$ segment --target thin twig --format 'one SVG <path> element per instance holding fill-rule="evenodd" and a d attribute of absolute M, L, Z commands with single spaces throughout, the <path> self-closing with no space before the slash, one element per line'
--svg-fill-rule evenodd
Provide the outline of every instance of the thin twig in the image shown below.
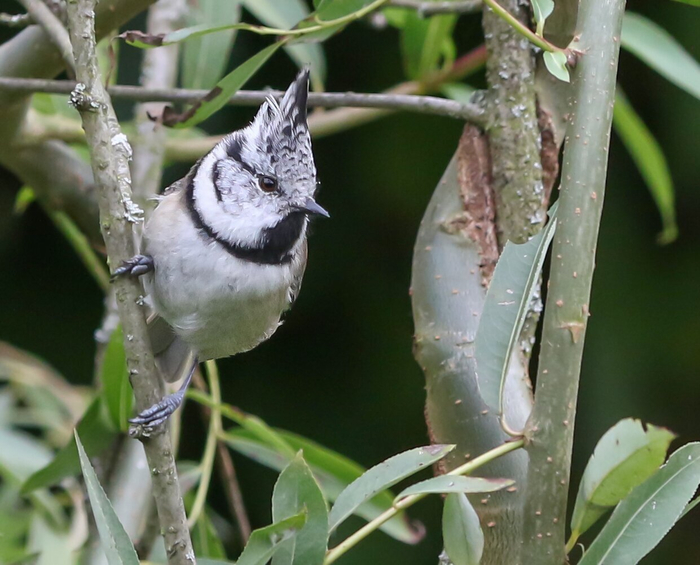
<path fill-rule="evenodd" d="M 398 111 L 402 110 L 426 114 L 439 115 L 468 121 L 483 126 L 486 117 L 484 111 L 479 105 L 471 103 L 464 104 L 451 100 L 428 96 L 394 94 L 348 93 L 309 93 L 308 106 L 330 108 L 347 107 L 384 109 Z M 111 97 L 139 101 L 194 102 L 208 94 L 207 90 L 173 89 L 150 89 L 134 86 L 112 86 L 107 89 Z M 67 81 L 10 78 L 0 77 L 0 91 L 31 92 L 42 92 L 70 94 L 75 87 L 75 83 Z M 228 101 L 230 105 L 242 106 L 259 105 L 269 96 L 280 98 L 285 94 L 281 91 L 271 90 L 267 91 L 239 91 Z"/>
<path fill-rule="evenodd" d="M 534 45 L 545 51 L 556 53 L 561 52 L 568 55 L 568 51 L 557 46 L 551 43 L 531 30 L 495 0 L 483 0 L 484 3 L 500 18 L 506 22 L 516 31 L 521 35 L 527 39 Z"/>
<path fill-rule="evenodd" d="M 224 488 L 231 513 L 236 519 L 242 546 L 246 545 L 252 530 L 243 499 L 242 494 L 233 462 L 229 451 L 223 440 L 217 439 L 217 454 L 216 463 L 223 482 Z M 193 387 L 208 395 L 207 385 L 198 371 L 193 378 Z M 221 417 L 221 403 L 217 407 L 212 400 L 211 405 L 199 403 L 205 418 L 211 418 L 212 410 L 217 409 Z M 219 426 L 220 431 L 223 426 Z"/>
<path fill-rule="evenodd" d="M 99 194 L 100 223 L 111 264 L 117 265 L 135 254 L 132 222 L 138 221 L 138 210 L 131 200 L 129 161 L 131 149 L 118 124 L 109 96 L 103 88 L 97 61 L 94 22 L 95 0 L 78 0 L 67 3 L 69 29 L 76 65 L 76 74 L 80 83 L 70 98 L 81 114 L 90 152 L 93 173 Z M 153 489 L 170 565 L 193 565 L 195 561 L 170 440 L 167 429 L 161 428 L 150 437 L 142 439 L 151 472 Z M 119 311 L 125 337 L 124 343 L 127 362 L 136 400 L 136 409 L 140 411 L 160 400 L 161 381 L 155 365 L 142 308 L 142 289 L 136 280 L 122 279 L 115 283 Z"/>
<path fill-rule="evenodd" d="M 444 1 L 433 2 L 429 1 L 411 0 L 390 0 L 389 6 L 399 8 L 415 10 L 420 17 L 427 17 L 440 14 L 465 14 L 474 13 L 482 10 L 483 6 L 482 0 Z"/>
<path fill-rule="evenodd" d="M 217 438 L 222 430 L 221 412 L 219 408 L 215 407 L 210 411 L 210 420 L 204 452 L 199 467 L 201 471 L 199 483 L 194 502 L 193 502 L 188 520 L 188 527 L 193 528 L 204 509 L 211 479 L 216 453 Z M 218 369 L 215 360 L 208 360 L 206 364 L 207 373 L 212 399 L 217 405 L 221 403 L 221 395 Z"/>
<path fill-rule="evenodd" d="M 327 553 L 324 565 L 329 565 L 333 563 L 358 543 L 400 512 L 426 497 L 427 493 L 410 495 L 402 499 L 347 538 Z M 446 474 L 452 476 L 467 475 L 482 466 L 524 446 L 524 440 L 521 439 L 503 444 L 454 469 Z"/>
<path fill-rule="evenodd" d="M 71 74 L 75 77 L 75 62 L 73 56 L 72 48 L 69 36 L 63 24 L 42 0 L 19 0 L 35 23 L 39 24 L 59 51 Z"/>
<path fill-rule="evenodd" d="M 2 12 L 4 13 L 0 13 L 0 25 L 5 26 L 11 28 L 23 28 L 33 24 L 34 22 L 32 18 L 29 14 L 11 14 Z"/>
<path fill-rule="evenodd" d="M 235 468 L 229 450 L 223 441 L 219 439 L 217 442 L 217 462 L 219 473 L 221 474 L 228 505 L 236 519 L 242 546 L 246 544 L 250 536 L 252 530 L 243 499 Z"/>

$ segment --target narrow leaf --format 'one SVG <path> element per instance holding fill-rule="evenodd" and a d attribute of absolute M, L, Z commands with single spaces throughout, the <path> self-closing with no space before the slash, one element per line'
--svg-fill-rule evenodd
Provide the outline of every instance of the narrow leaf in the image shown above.
<path fill-rule="evenodd" d="M 674 187 L 669 168 L 661 147 L 640 117 L 632 107 L 618 85 L 616 95 L 613 119 L 613 126 L 629 152 L 652 195 L 662 218 L 663 230 L 658 238 L 660 243 L 669 243 L 676 239 L 678 232 L 676 221 Z"/>
<path fill-rule="evenodd" d="M 112 424 L 110 420 L 101 397 L 96 397 L 88 408 L 76 428 L 77 433 L 83 438 L 85 449 L 89 456 L 96 456 L 109 446 L 118 433 Z M 71 439 L 69 443 L 60 450 L 48 465 L 32 474 L 22 486 L 21 493 L 26 494 L 38 489 L 56 484 L 65 477 L 76 475 L 81 468 L 75 441 Z"/>
<path fill-rule="evenodd" d="M 234 28 L 194 38 L 184 44 L 181 60 L 181 81 L 183 87 L 194 89 L 211 89 L 225 72 L 236 32 Z M 240 5 L 238 1 L 224 0 L 199 0 L 195 4 L 189 6 L 187 23 L 199 22 L 210 25 L 236 25 L 240 19 Z"/>
<path fill-rule="evenodd" d="M 534 17 L 536 24 L 536 34 L 542 36 L 543 34 L 543 30 L 546 19 L 550 16 L 554 8 L 554 4 L 553 0 L 533 0 L 531 1 Z"/>
<path fill-rule="evenodd" d="M 285 442 L 297 449 L 303 449 L 307 461 L 326 498 L 332 501 L 352 482 L 365 472 L 364 468 L 346 457 L 307 439 L 288 432 L 277 430 Z M 231 448 L 261 464 L 278 471 L 282 470 L 290 460 L 261 441 L 253 434 L 245 430 L 230 431 L 223 435 L 223 439 Z M 401 542 L 410 544 L 417 543 L 422 537 L 421 529 L 417 531 L 402 512 L 381 526 L 382 531 Z M 384 491 L 360 506 L 354 513 L 368 521 L 373 520 L 393 505 L 393 497 L 388 491 Z"/>
<path fill-rule="evenodd" d="M 567 66 L 567 62 L 566 55 L 561 52 L 552 52 L 546 51 L 543 55 L 543 60 L 548 71 L 556 78 L 564 82 L 570 82 L 570 75 Z"/>
<path fill-rule="evenodd" d="M 197 564 L 201 563 L 200 557 L 217 558 L 226 558 L 226 554 L 222 540 L 215 528 L 209 516 L 209 509 L 205 508 L 200 515 L 196 523 L 191 531 L 193 549 L 197 558 Z M 189 499 L 194 500 L 194 495 L 190 493 Z M 180 470 L 178 465 L 178 472 Z"/>
<path fill-rule="evenodd" d="M 412 79 L 419 79 L 439 68 L 441 57 L 445 43 L 451 41 L 451 35 L 457 20 L 456 15 L 444 15 L 427 18 L 422 18 L 414 11 L 410 11 L 406 17 L 401 35 L 401 45 L 407 76 Z"/>
<path fill-rule="evenodd" d="M 236 565 L 265 565 L 284 544 L 293 538 L 306 522 L 306 513 L 302 512 L 284 520 L 275 523 L 269 526 L 253 531 L 242 553 L 236 563 Z"/>
<path fill-rule="evenodd" d="M 417 494 L 424 494 L 471 493 L 481 493 L 494 492 L 509 487 L 515 483 L 513 479 L 493 478 L 486 478 L 466 476 L 441 475 L 412 485 L 399 493 L 394 500 L 395 505 L 400 500 L 409 496 Z"/>
<path fill-rule="evenodd" d="M 571 524 L 572 534 L 575 538 L 589 528 L 606 512 L 616 505 L 636 487 L 654 474 L 665 459 L 668 448 L 675 435 L 666 429 L 648 425 L 645 429 L 639 420 L 624 419 L 607 431 L 599 441 L 587 465 L 582 478 L 575 504 Z"/>
<path fill-rule="evenodd" d="M 276 28 L 290 29 L 310 14 L 304 0 L 243 0 L 243 4 L 259 21 L 268 26 Z M 284 48 L 292 60 L 301 68 L 308 65 L 311 71 L 311 82 L 315 90 L 322 90 L 326 75 L 326 61 L 322 45 L 314 43 L 285 44 Z"/>
<path fill-rule="evenodd" d="M 100 537 L 101 543 L 107 557 L 109 565 L 138 565 L 139 561 L 131 541 L 120 522 L 99 482 L 76 431 L 75 436 L 80 463 L 85 481 L 90 503 Z"/>
<path fill-rule="evenodd" d="M 36 200 L 36 196 L 32 188 L 25 185 L 18 192 L 16 196 L 13 208 L 13 213 L 20 215 L 24 213 L 31 203 L 32 203 Z"/>
<path fill-rule="evenodd" d="M 671 82 L 697 98 L 700 98 L 700 65 L 675 39 L 672 35 L 652 21 L 638 14 L 626 11 L 623 21 L 621 40 L 621 45 Z"/>
<path fill-rule="evenodd" d="M 550 211 L 550 220 L 539 233 L 523 244 L 507 243 L 498 261 L 488 290 L 484 307 L 475 340 L 475 353 L 479 391 L 487 406 L 502 413 L 503 392 L 511 356 L 519 338 L 534 292 L 538 285 L 547 250 L 554 234 L 556 226 L 556 203 Z"/>
<path fill-rule="evenodd" d="M 126 431 L 129 425 L 128 420 L 132 412 L 133 394 L 129 380 L 123 341 L 123 333 L 120 325 L 111 334 L 102 365 L 101 378 L 104 401 L 107 406 L 114 427 L 122 431 Z"/>
<path fill-rule="evenodd" d="M 484 536 L 476 513 L 466 496 L 462 493 L 448 494 L 445 500 L 443 512 L 443 540 L 445 551 L 453 565 L 479 565 L 482 556 L 484 544 Z"/>
<path fill-rule="evenodd" d="M 329 530 L 328 525 L 328 512 L 325 499 L 310 469 L 299 452 L 279 476 L 273 492 L 272 505 L 273 521 L 277 522 L 294 515 L 306 509 L 307 513 L 306 523 L 296 536 L 277 551 L 273 559 L 273 565 L 322 565 L 327 551 Z"/>
<path fill-rule="evenodd" d="M 580 565 L 634 565 L 650 552 L 668 532 L 678 519 L 700 483 L 700 443 L 692 443 L 684 446 L 673 453 L 666 464 L 654 475 L 638 487 L 618 505 L 611 517 L 578 564 Z"/>
<path fill-rule="evenodd" d="M 337 497 L 329 515 L 329 524 L 331 532 L 348 517 L 362 504 L 378 493 L 392 486 L 401 480 L 426 468 L 446 455 L 453 449 L 455 445 L 433 445 L 417 448 L 398 454 L 371 468 L 360 477 L 354 481 Z"/>
<path fill-rule="evenodd" d="M 188 110 L 183 113 L 178 113 L 170 106 L 166 107 L 163 113 L 163 124 L 179 128 L 191 127 L 198 124 L 213 114 L 227 103 L 228 99 L 246 83 L 248 79 L 260 69 L 264 64 L 279 48 L 284 42 L 280 41 L 269 46 L 247 60 L 218 82 L 215 88 L 210 91 L 206 96 L 196 103 Z"/>

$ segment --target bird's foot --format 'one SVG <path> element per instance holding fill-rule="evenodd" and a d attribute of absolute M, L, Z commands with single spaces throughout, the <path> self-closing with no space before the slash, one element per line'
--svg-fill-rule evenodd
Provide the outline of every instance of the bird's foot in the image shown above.
<path fill-rule="evenodd" d="M 152 257 L 148 255 L 141 255 L 139 254 L 124 262 L 112 274 L 109 281 L 113 282 L 118 278 L 122 276 L 138 277 L 154 270 L 154 262 Z"/>
<path fill-rule="evenodd" d="M 177 392 L 171 394 L 166 396 L 158 403 L 144 410 L 135 417 L 129 420 L 132 425 L 129 431 L 129 435 L 133 437 L 148 437 L 175 412 L 182 403 L 186 392 L 198 363 L 197 359 L 195 358 L 190 371 L 187 377 Z"/>

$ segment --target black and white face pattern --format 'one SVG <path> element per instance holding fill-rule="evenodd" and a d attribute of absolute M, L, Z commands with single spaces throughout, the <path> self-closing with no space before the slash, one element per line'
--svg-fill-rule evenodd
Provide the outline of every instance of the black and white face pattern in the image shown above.
<path fill-rule="evenodd" d="M 308 71 L 301 72 L 289 88 L 280 102 L 270 98 L 264 103 L 249 126 L 226 137 L 196 166 L 187 189 L 187 203 L 195 225 L 224 246 L 237 257 L 265 264 L 285 263 L 291 260 L 290 252 L 305 234 L 309 205 L 313 206 L 317 183 L 310 135 L 306 119 L 308 87 Z"/>

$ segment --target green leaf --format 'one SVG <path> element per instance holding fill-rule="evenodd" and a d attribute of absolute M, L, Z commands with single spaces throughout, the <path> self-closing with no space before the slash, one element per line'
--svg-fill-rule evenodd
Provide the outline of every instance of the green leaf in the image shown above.
<path fill-rule="evenodd" d="M 693 6 L 698 7 L 700 7 L 700 0 L 675 0 L 675 1 Z"/>
<path fill-rule="evenodd" d="M 303 449 L 306 460 L 327 499 L 333 501 L 347 486 L 366 471 L 363 467 L 340 454 L 307 439 L 285 431 L 277 431 L 284 441 L 295 449 Z M 230 431 L 223 435 L 223 439 L 231 448 L 263 465 L 278 471 L 282 470 L 290 460 L 247 430 Z M 417 543 L 422 537 L 422 532 L 415 529 L 403 512 L 381 525 L 380 529 L 392 537 L 404 543 Z M 390 492 L 384 491 L 355 510 L 355 514 L 370 522 L 393 505 L 393 497 Z"/>
<path fill-rule="evenodd" d="M 40 515 L 35 513 L 32 518 L 26 548 L 30 554 L 35 553 L 37 559 L 25 561 L 28 565 L 74 565 L 73 547 L 69 528 L 57 528 L 51 524 Z"/>
<path fill-rule="evenodd" d="M 131 541 L 120 522 L 99 482 L 76 431 L 75 436 L 79 458 L 91 506 L 103 548 L 107 557 L 109 565 L 138 565 L 139 561 Z"/>
<path fill-rule="evenodd" d="M 675 435 L 666 429 L 648 425 L 645 429 L 639 420 L 624 419 L 607 431 L 599 441 L 585 469 L 580 485 L 573 512 L 571 526 L 573 540 L 588 529 L 604 514 L 617 504 L 635 488 L 655 473 L 665 459 L 668 448 Z"/>
<path fill-rule="evenodd" d="M 476 493 L 481 493 L 494 492 L 509 487 L 515 483 L 513 479 L 493 478 L 486 478 L 465 476 L 441 475 L 436 477 L 414 484 L 400 492 L 394 499 L 394 505 L 400 500 L 409 496 L 417 494 Z"/>
<path fill-rule="evenodd" d="M 125 432 L 129 426 L 128 419 L 132 413 L 133 399 L 133 393 L 129 379 L 124 348 L 122 328 L 120 324 L 112 333 L 105 354 L 101 369 L 101 380 L 103 388 L 102 394 L 112 422 L 116 428 Z"/>
<path fill-rule="evenodd" d="M 553 52 L 546 51 L 543 55 L 543 60 L 548 71 L 556 78 L 564 82 L 570 82 L 570 75 L 567 66 L 567 59 L 565 54 L 559 51 Z"/>
<path fill-rule="evenodd" d="M 299 452 L 279 476 L 274 488 L 272 502 L 272 513 L 274 522 L 293 516 L 306 509 L 307 513 L 306 523 L 296 536 L 279 549 L 273 558 L 272 565 L 322 565 L 326 554 L 329 534 L 328 521 L 328 512 L 325 499 L 310 469 Z"/>
<path fill-rule="evenodd" d="M 663 76 L 676 85 L 697 98 L 700 98 L 700 64 L 666 31 L 655 23 L 636 13 L 626 12 L 623 21 L 621 40 L 621 45 Z"/>
<path fill-rule="evenodd" d="M 669 168 L 661 147 L 643 121 L 632 107 L 618 85 L 616 96 L 613 119 L 613 125 L 631 156 L 650 191 L 654 199 L 662 219 L 663 231 L 658 237 L 659 242 L 663 244 L 669 243 L 677 239 L 678 231 L 676 220 L 674 188 Z"/>
<path fill-rule="evenodd" d="M 546 20 L 553 11 L 554 7 L 554 3 L 553 0 L 532 0 L 532 4 L 533 12 L 536 24 L 536 34 L 543 37 L 543 30 Z"/>
<path fill-rule="evenodd" d="M 112 424 L 101 397 L 96 397 L 86 411 L 76 428 L 77 433 L 81 435 L 84 441 L 85 449 L 90 456 L 96 456 L 109 446 L 118 433 Z M 61 449 L 49 464 L 31 475 L 22 486 L 21 493 L 26 494 L 38 489 L 56 484 L 65 477 L 76 475 L 81 469 L 75 440 L 71 440 L 68 444 Z"/>
<path fill-rule="evenodd" d="M 326 21 L 333 20 L 344 17 L 357 12 L 370 4 L 376 0 L 321 0 L 316 7 L 315 16 L 321 21 Z"/>
<path fill-rule="evenodd" d="M 16 196 L 13 209 L 13 213 L 20 215 L 24 213 L 31 203 L 32 203 L 36 200 L 36 196 L 32 188 L 26 185 L 21 187 Z"/>
<path fill-rule="evenodd" d="M 225 72 L 236 32 L 236 29 L 226 29 L 216 33 L 203 35 L 193 38 L 184 44 L 181 60 L 181 81 L 183 87 L 194 89 L 211 89 Z M 210 26 L 235 25 L 240 21 L 240 5 L 238 1 L 224 0 L 199 0 L 194 3 L 190 3 L 186 21 L 188 25 L 195 22 Z"/>
<path fill-rule="evenodd" d="M 633 490 L 631 494 L 618 505 L 611 517 L 582 558 L 578 565 L 634 565 L 652 550 L 673 526 L 700 483 L 700 444 L 692 443 L 684 446 L 672 454 L 668 461 L 657 473 Z"/>
<path fill-rule="evenodd" d="M 419 79 L 438 69 L 446 44 L 452 41 L 451 35 L 457 20 L 457 15 L 444 15 L 427 18 L 422 18 L 414 11 L 410 11 L 406 17 L 401 36 L 401 43 L 405 69 L 408 77 L 412 79 Z"/>
<path fill-rule="evenodd" d="M 200 515 L 191 531 L 193 548 L 197 557 L 197 564 L 201 563 L 201 557 L 207 557 L 216 559 L 221 558 L 226 559 L 226 553 L 222 541 L 209 516 L 206 507 Z M 193 499 L 194 495 L 189 497 Z"/>
<path fill-rule="evenodd" d="M 519 338 L 534 292 L 538 285 L 547 250 L 554 234 L 556 226 L 556 203 L 550 211 L 550 220 L 539 233 L 523 244 L 507 243 L 496 266 L 487 294 L 475 340 L 475 354 L 479 392 L 486 405 L 500 413 L 503 413 L 503 393 L 507 374 L 512 354 Z"/>
<path fill-rule="evenodd" d="M 163 122 L 167 125 L 179 128 L 191 127 L 205 120 L 226 104 L 230 97 L 244 85 L 252 75 L 256 73 L 284 42 L 280 41 L 269 46 L 247 60 L 218 82 L 215 88 L 203 98 L 192 106 L 189 110 L 181 114 L 177 114 L 171 107 L 167 107 L 163 114 Z"/>
<path fill-rule="evenodd" d="M 253 531 L 240 557 L 236 562 L 236 565 L 265 565 L 284 544 L 293 539 L 306 523 L 306 512 L 305 511 L 266 527 L 258 529 Z"/>
<path fill-rule="evenodd" d="M 268 26 L 277 28 L 290 29 L 310 14 L 304 0 L 243 0 L 243 4 L 259 21 Z M 311 71 L 311 80 L 314 90 L 323 90 L 326 74 L 326 61 L 322 45 L 312 43 L 304 44 L 300 43 L 295 45 L 285 44 L 284 48 L 292 60 L 301 68 L 308 65 Z"/>
<path fill-rule="evenodd" d="M 453 565 L 479 565 L 482 556 L 484 544 L 484 538 L 477 514 L 464 493 L 453 493 L 446 496 L 443 511 L 443 540 L 445 551 Z"/>
<path fill-rule="evenodd" d="M 337 528 L 345 519 L 354 513 L 357 508 L 383 490 L 387 489 L 401 480 L 414 474 L 428 467 L 448 454 L 456 446 L 452 445 L 432 445 L 412 449 L 394 456 L 371 468 L 347 487 L 338 495 L 329 515 L 329 524 L 331 532 Z"/>

